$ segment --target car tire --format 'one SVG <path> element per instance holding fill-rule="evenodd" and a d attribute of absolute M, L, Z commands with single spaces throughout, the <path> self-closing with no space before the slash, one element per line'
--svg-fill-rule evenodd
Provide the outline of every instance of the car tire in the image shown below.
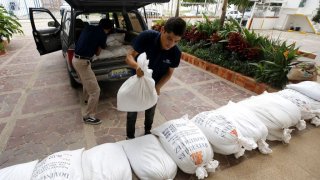
<path fill-rule="evenodd" d="M 80 88 L 82 85 L 76 81 L 73 77 L 70 72 L 68 73 L 71 87 L 75 89 Z"/>

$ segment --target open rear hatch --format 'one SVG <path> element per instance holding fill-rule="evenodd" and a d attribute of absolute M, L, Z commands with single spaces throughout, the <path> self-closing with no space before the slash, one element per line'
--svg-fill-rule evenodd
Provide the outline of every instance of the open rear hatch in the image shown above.
<path fill-rule="evenodd" d="M 171 1 L 169 0 L 65 0 L 68 4 L 76 10 L 89 11 L 93 10 L 98 11 L 96 10 L 106 11 L 111 10 L 116 11 L 114 10 L 120 11 L 124 10 L 128 11 L 140 8 L 149 4 L 154 3 L 165 3 Z"/>

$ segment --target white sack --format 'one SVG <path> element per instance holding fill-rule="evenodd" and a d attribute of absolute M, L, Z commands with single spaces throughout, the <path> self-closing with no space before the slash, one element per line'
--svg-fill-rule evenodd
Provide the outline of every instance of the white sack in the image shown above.
<path fill-rule="evenodd" d="M 124 43 L 125 33 L 112 33 L 114 34 L 110 34 L 107 36 L 107 40 L 106 42 L 107 46 L 120 46 Z"/>
<path fill-rule="evenodd" d="M 131 49 L 131 46 L 127 45 L 122 45 L 120 46 L 112 46 L 108 47 L 105 49 L 101 49 L 100 55 L 98 56 L 94 56 L 93 59 L 94 61 L 99 60 L 111 59 L 113 58 L 124 57 L 126 56 L 129 49 Z"/>
<path fill-rule="evenodd" d="M 121 145 L 114 143 L 107 143 L 105 144 L 99 145 L 92 148 L 83 152 L 82 161 L 82 166 L 83 170 L 84 180 L 132 180 L 132 173 L 130 165 L 126 155 Z"/>
<path fill-rule="evenodd" d="M 243 137 L 229 117 L 220 113 L 217 111 L 205 111 L 207 112 L 202 112 L 197 115 L 190 120 L 195 123 L 202 131 L 206 136 L 209 141 L 212 145 L 213 151 L 222 154 L 227 155 L 234 154 L 236 158 L 238 158 L 243 155 L 245 150 L 251 150 L 257 147 L 257 144 L 250 138 Z"/>
<path fill-rule="evenodd" d="M 181 170 L 186 173 L 193 174 L 195 173 L 198 178 L 202 179 L 208 176 L 207 172 L 214 172 L 218 165 L 218 161 L 213 161 L 213 153 L 212 148 L 206 137 L 198 127 L 194 123 L 189 120 L 187 116 L 185 116 L 179 119 L 171 120 L 151 130 L 152 134 L 159 136 L 160 141 L 166 151 L 176 163 Z"/>
<path fill-rule="evenodd" d="M 286 88 L 295 90 L 317 101 L 320 101 L 320 84 L 318 82 L 310 81 L 304 81 L 297 84 L 290 84 L 286 85 Z"/>
<path fill-rule="evenodd" d="M 37 160 L 26 163 L 20 164 L 19 164 L 0 169 L 0 180 L 30 180 L 34 169 L 36 165 L 38 162 L 38 160 Z"/>
<path fill-rule="evenodd" d="M 299 92 L 292 89 L 285 89 L 274 93 L 281 96 L 290 101 L 296 105 L 297 105 L 300 110 L 302 119 L 311 119 L 316 116 L 316 115 L 312 113 L 312 108 L 311 106 L 314 100 L 310 98 Z"/>
<path fill-rule="evenodd" d="M 253 96 L 237 103 L 248 108 L 253 111 L 260 121 L 264 123 L 268 129 L 268 133 L 267 140 L 276 140 L 283 141 L 288 144 L 291 137 L 291 132 L 287 129 L 292 126 L 296 126 L 301 129 L 305 128 L 305 121 L 301 120 L 301 114 L 299 108 L 294 104 L 290 101 L 276 94 L 272 93 L 265 93 L 258 96 Z"/>
<path fill-rule="evenodd" d="M 155 82 L 152 78 L 152 70 L 148 68 L 149 60 L 146 59 L 146 53 L 142 53 L 138 58 L 138 64 L 144 73 L 144 76 L 140 77 L 140 78 L 135 75 L 126 80 L 122 85 L 119 90 L 117 96 L 117 108 L 119 111 L 134 112 L 147 110 L 153 106 L 157 103 L 158 97 L 155 87 Z"/>
<path fill-rule="evenodd" d="M 120 144 L 122 145 L 125 152 L 133 170 L 138 177 L 142 180 L 157 180 L 172 179 L 176 176 L 177 170 L 177 166 L 171 157 L 167 153 L 163 148 L 161 144 L 158 139 L 154 135 L 150 134 L 145 136 L 139 137 L 131 140 L 121 141 Z"/>
<path fill-rule="evenodd" d="M 232 102 L 229 102 L 228 104 L 224 106 L 217 109 L 217 111 L 224 115 L 225 116 L 229 116 L 230 118 L 229 119 L 233 121 L 234 125 L 236 126 L 238 130 L 244 137 L 252 139 L 256 143 L 256 147 L 258 146 L 259 151 L 264 154 L 268 154 L 272 153 L 272 151 L 269 147 L 269 146 L 266 142 L 266 141 L 268 134 L 268 130 L 264 123 L 260 121 L 258 116 L 252 111 L 248 108 L 242 106 Z"/>
<path fill-rule="evenodd" d="M 285 89 L 278 92 L 276 93 L 283 97 L 289 100 L 298 106 L 301 112 L 302 119 L 308 119 L 312 120 L 310 122 L 316 126 L 319 126 L 320 124 L 320 118 L 319 120 L 320 114 L 320 102 L 313 99 L 299 92 L 292 89 Z"/>
<path fill-rule="evenodd" d="M 71 151 L 65 151 L 57 152 L 48 156 L 40 162 L 35 167 L 32 175 L 31 180 L 42 180 L 46 179 L 55 180 L 82 180 L 83 178 L 82 168 L 81 163 L 82 154 L 84 149 L 80 149 Z"/>

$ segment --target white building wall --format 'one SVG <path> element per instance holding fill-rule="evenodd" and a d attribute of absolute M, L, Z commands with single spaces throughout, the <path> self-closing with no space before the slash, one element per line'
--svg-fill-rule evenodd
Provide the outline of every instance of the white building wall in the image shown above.
<path fill-rule="evenodd" d="M 286 26 L 287 22 L 288 16 L 287 14 L 283 14 L 279 16 L 279 17 L 275 23 L 273 28 L 279 30 L 284 30 L 289 28 L 286 28 L 287 24 Z"/>
<path fill-rule="evenodd" d="M 283 4 L 285 8 L 298 8 L 301 0 L 288 0 L 287 2 Z"/>
<path fill-rule="evenodd" d="M 315 31 L 312 24 L 311 25 L 311 20 L 314 14 L 314 13 L 319 6 L 319 0 L 307 0 L 304 5 L 304 7 L 299 7 L 301 0 L 288 0 L 287 3 L 283 4 L 283 9 L 282 7 L 281 15 L 278 21 L 276 22 L 275 29 L 285 30 L 289 30 L 290 26 L 299 27 L 300 27 L 300 31 L 309 32 L 315 32 Z"/>
<path fill-rule="evenodd" d="M 0 0 L 0 5 L 4 5 L 2 6 L 9 12 L 11 12 L 18 17 L 24 16 L 28 15 L 29 7 L 42 7 L 42 3 L 41 0 Z"/>
<path fill-rule="evenodd" d="M 273 27 L 278 18 L 254 18 L 252 22 L 251 29 L 273 29 Z"/>
<path fill-rule="evenodd" d="M 298 8 L 297 13 L 300 14 L 304 14 L 310 17 L 311 17 L 312 13 L 317 10 L 315 9 L 319 7 L 319 0 L 307 0 L 304 7 L 300 8 Z"/>

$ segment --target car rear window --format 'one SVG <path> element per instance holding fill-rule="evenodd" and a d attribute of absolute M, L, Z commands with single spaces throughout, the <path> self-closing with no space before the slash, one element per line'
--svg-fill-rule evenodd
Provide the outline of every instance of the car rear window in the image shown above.
<path fill-rule="evenodd" d="M 134 13 L 128 13 L 129 18 L 131 22 L 132 26 L 134 32 L 138 32 L 139 33 L 143 31 L 143 30 L 138 19 L 136 14 Z"/>

